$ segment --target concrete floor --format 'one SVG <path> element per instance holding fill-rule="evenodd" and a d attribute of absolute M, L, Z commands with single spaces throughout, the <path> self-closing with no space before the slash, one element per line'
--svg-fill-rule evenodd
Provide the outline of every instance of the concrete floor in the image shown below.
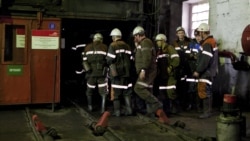
<path fill-rule="evenodd" d="M 95 136 L 92 131 L 87 125 L 89 124 L 89 120 L 83 117 L 76 108 L 68 107 L 57 109 L 54 113 L 48 108 L 30 108 L 31 115 L 36 113 L 46 126 L 55 128 L 58 132 L 59 137 L 56 141 L 103 141 L 108 140 L 102 136 Z M 109 119 L 109 128 L 113 130 L 118 134 L 124 137 L 126 141 L 128 140 L 139 141 L 143 139 L 145 141 L 152 141 L 156 140 L 167 141 L 178 141 L 177 138 L 178 135 L 170 134 L 165 134 L 165 131 L 159 129 L 154 126 L 151 122 L 139 120 L 136 116 L 124 117 L 115 117 L 111 116 Z M 0 141 L 37 141 L 37 139 L 34 135 L 31 127 L 30 126 L 30 122 L 24 109 L 20 108 L 8 108 L 10 109 L 0 108 Z M 214 112 L 213 116 L 207 119 L 200 119 L 196 118 L 199 114 L 193 111 L 188 112 L 182 112 L 176 115 L 169 116 L 171 126 L 177 121 L 181 121 L 184 122 L 186 126 L 182 129 L 183 133 L 187 133 L 191 135 L 203 137 L 211 137 L 215 139 L 217 135 L 217 128 L 218 118 L 221 112 Z M 241 141 L 250 141 L 250 112 L 243 112 L 243 114 L 246 118 L 246 137 L 241 137 Z M 97 112 L 93 112 L 93 115 L 98 115 Z M 225 133 L 225 135 L 229 133 Z"/>
<path fill-rule="evenodd" d="M 220 117 L 221 112 L 217 112 L 214 112 L 213 116 L 209 118 L 205 119 L 199 119 L 197 118 L 199 114 L 195 112 L 183 112 L 178 115 L 173 115 L 170 119 L 170 120 L 172 124 L 177 121 L 179 120 L 185 123 L 186 125 L 184 129 L 186 131 L 199 136 L 204 137 L 210 137 L 217 138 L 217 129 L 218 130 L 217 126 L 224 123 L 219 122 L 221 121 L 217 119 L 221 118 Z M 250 139 L 250 112 L 243 112 L 242 116 L 246 117 L 246 137 L 241 137 L 242 141 L 249 141 Z M 230 132 L 229 133 L 223 133 L 226 135 L 218 135 L 219 136 L 225 136 L 228 134 L 228 136 L 230 136 Z M 234 127 L 236 125 L 230 125 Z M 227 130 L 229 131 L 231 130 Z"/>

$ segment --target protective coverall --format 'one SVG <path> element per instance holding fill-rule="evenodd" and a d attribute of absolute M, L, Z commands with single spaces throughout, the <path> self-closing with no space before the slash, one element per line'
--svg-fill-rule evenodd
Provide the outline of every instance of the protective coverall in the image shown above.
<path fill-rule="evenodd" d="M 84 52 L 82 53 L 83 57 L 83 66 L 86 72 L 87 86 L 87 90 L 86 92 L 88 104 L 88 110 L 91 111 L 92 111 L 92 96 L 94 93 L 97 86 L 98 90 L 98 91 L 102 98 L 101 111 L 102 114 L 105 111 L 106 99 L 108 92 L 108 84 L 106 76 L 106 70 L 105 72 L 107 65 L 106 61 L 107 49 L 107 45 L 106 45 L 99 41 L 95 41 L 92 43 L 88 44 L 85 48 Z"/>
<path fill-rule="evenodd" d="M 174 73 L 175 73 L 175 69 L 179 64 L 179 56 L 176 50 L 170 45 L 166 43 L 163 47 L 159 47 L 157 54 L 157 60 L 158 72 L 157 79 L 159 86 L 159 98 L 163 103 L 163 108 L 165 112 L 170 113 L 171 111 L 172 105 L 172 101 L 176 99 L 176 81 Z"/>
<path fill-rule="evenodd" d="M 130 47 L 130 46 L 120 39 L 115 41 L 114 41 L 110 44 L 107 57 L 107 62 L 110 67 L 111 85 L 114 91 L 113 105 L 114 107 L 114 115 L 119 117 L 121 113 L 120 108 L 120 96 L 123 96 L 125 101 L 126 108 L 125 115 L 131 115 L 132 113 L 131 104 L 132 84 L 129 77 L 130 77 L 130 72 L 131 64 L 130 64 L 132 57 L 132 53 Z"/>

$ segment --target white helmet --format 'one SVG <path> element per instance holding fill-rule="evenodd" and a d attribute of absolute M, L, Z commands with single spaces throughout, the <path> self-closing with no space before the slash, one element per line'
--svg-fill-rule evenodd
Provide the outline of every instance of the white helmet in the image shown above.
<path fill-rule="evenodd" d="M 209 27 L 207 23 L 201 23 L 198 28 L 197 30 L 200 31 L 205 31 L 203 32 L 210 31 Z"/>
<path fill-rule="evenodd" d="M 143 27 L 139 26 L 138 26 L 134 28 L 133 32 L 133 36 L 137 34 L 143 34 L 144 32 L 144 31 Z"/>
<path fill-rule="evenodd" d="M 155 39 L 155 41 L 160 41 L 161 40 L 166 41 L 167 39 L 167 37 L 163 34 L 158 34 Z"/>
<path fill-rule="evenodd" d="M 178 28 L 177 26 L 176 32 L 180 31 L 184 31 L 185 32 L 184 28 L 180 26 Z"/>
<path fill-rule="evenodd" d="M 98 33 L 96 33 L 93 38 L 93 41 L 102 41 L 103 37 L 102 34 Z"/>
<path fill-rule="evenodd" d="M 122 36 L 122 35 L 121 31 L 117 28 L 115 28 L 111 31 L 110 36 Z"/>

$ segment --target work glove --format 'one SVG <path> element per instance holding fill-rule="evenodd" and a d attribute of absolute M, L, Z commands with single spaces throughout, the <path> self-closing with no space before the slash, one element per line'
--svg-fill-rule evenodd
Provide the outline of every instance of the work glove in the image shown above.
<path fill-rule="evenodd" d="M 143 80 L 145 79 L 145 70 L 141 70 L 139 76 L 140 79 Z"/>
<path fill-rule="evenodd" d="M 197 60 L 197 53 L 193 52 L 190 54 L 190 59 L 193 60 Z"/>
<path fill-rule="evenodd" d="M 194 79 L 195 78 L 198 78 L 199 77 L 199 73 L 195 71 L 193 74 Z"/>
<path fill-rule="evenodd" d="M 168 66 L 167 69 L 168 74 L 170 74 L 172 71 L 173 67 L 172 66 Z"/>

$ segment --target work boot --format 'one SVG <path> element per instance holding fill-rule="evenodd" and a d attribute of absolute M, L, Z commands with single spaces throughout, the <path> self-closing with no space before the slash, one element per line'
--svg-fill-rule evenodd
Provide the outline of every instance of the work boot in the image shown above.
<path fill-rule="evenodd" d="M 106 95 L 103 95 L 102 98 L 101 112 L 101 114 L 104 113 L 105 109 L 106 101 Z"/>
<path fill-rule="evenodd" d="M 113 103 L 114 109 L 114 111 L 113 115 L 119 117 L 120 115 L 120 101 L 118 100 L 114 100 Z"/>
<path fill-rule="evenodd" d="M 158 117 L 159 118 L 158 121 L 165 124 L 169 124 L 169 120 L 167 116 L 163 110 L 164 109 L 158 109 L 156 112 L 156 114 Z"/>
<path fill-rule="evenodd" d="M 199 117 L 200 119 L 209 118 L 211 116 L 212 104 L 212 100 L 211 99 L 213 98 L 209 97 L 204 99 L 203 100 L 203 115 L 202 113 Z"/>
<path fill-rule="evenodd" d="M 92 105 L 92 96 L 87 95 L 89 96 L 87 96 L 88 107 L 88 111 L 92 112 L 91 111 L 93 110 Z"/>
<path fill-rule="evenodd" d="M 126 111 L 125 110 L 125 115 L 132 115 L 131 101 L 131 97 L 127 95 L 128 96 L 124 96 L 125 103 Z"/>

